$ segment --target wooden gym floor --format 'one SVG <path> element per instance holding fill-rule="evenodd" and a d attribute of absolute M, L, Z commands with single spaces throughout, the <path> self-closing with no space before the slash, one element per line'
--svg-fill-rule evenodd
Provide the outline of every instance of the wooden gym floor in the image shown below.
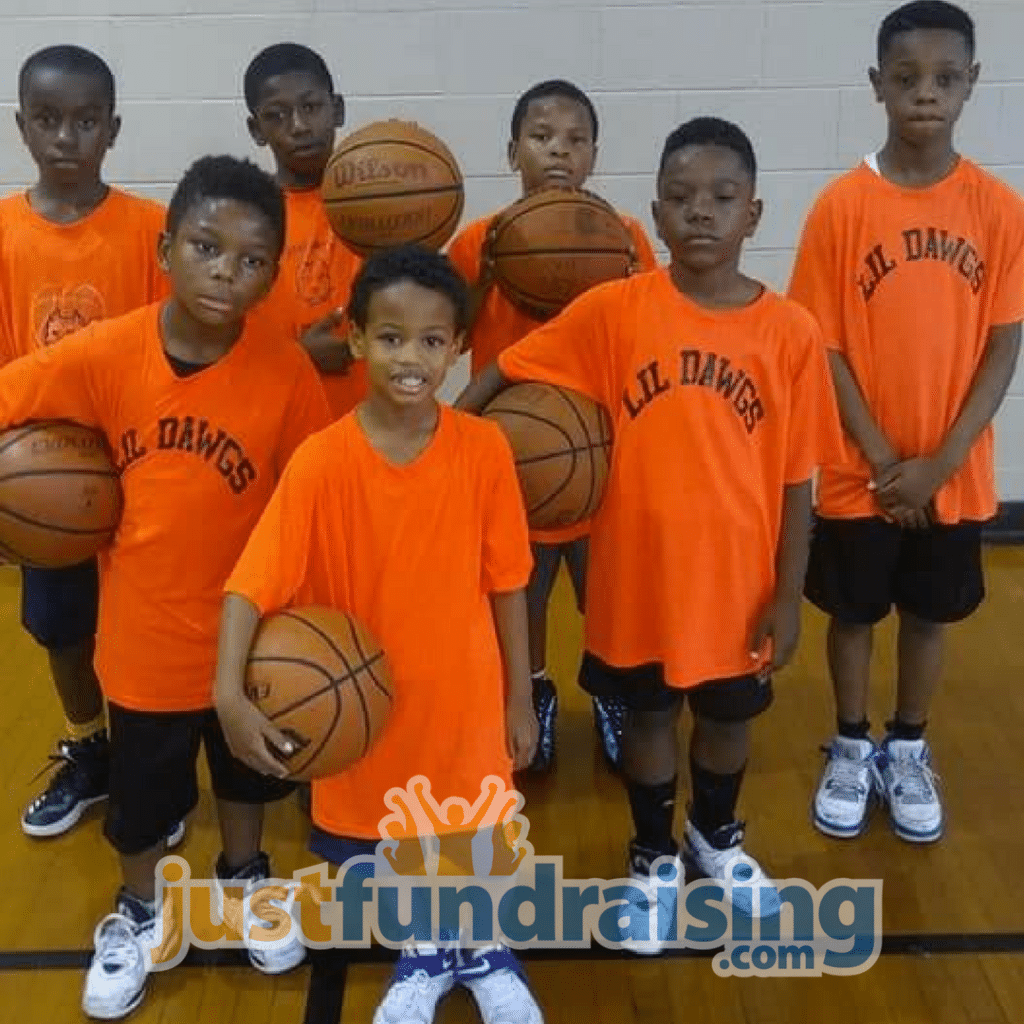
<path fill-rule="evenodd" d="M 702 956 L 648 960 L 587 954 L 527 957 L 530 977 L 550 1024 L 620 1024 L 693 1020 L 700 1015 L 719 1024 L 761 1024 L 821 1020 L 836 1024 L 1012 1022 L 1024 1021 L 1024 908 L 1017 885 L 1024 862 L 1024 599 L 1024 549 L 989 548 L 986 555 L 990 599 L 972 620 L 951 632 L 947 679 L 934 710 L 931 739 L 947 805 L 948 834 L 940 844 L 918 848 L 897 840 L 879 812 L 866 835 L 855 842 L 829 841 L 810 826 L 807 806 L 823 760 L 818 748 L 833 727 L 823 657 L 823 619 L 808 607 L 800 652 L 793 666 L 776 680 L 776 706 L 759 722 L 741 805 L 748 827 L 747 847 L 775 877 L 803 878 L 819 885 L 833 878 L 884 878 L 884 952 L 869 972 L 849 978 L 721 979 Z M 18 573 L 3 567 L 0 571 L 0 635 L 3 639 L 5 698 L 0 707 L 4 754 L 0 762 L 0 1020 L 31 1024 L 81 1020 L 80 992 L 94 924 L 109 910 L 117 881 L 114 859 L 102 836 L 98 809 L 69 834 L 54 840 L 31 840 L 20 831 L 19 814 L 41 784 L 31 778 L 45 762 L 62 723 L 40 653 L 18 627 Z M 556 592 L 550 662 L 562 699 L 558 767 L 552 776 L 524 784 L 532 841 L 538 853 L 562 853 L 566 878 L 620 877 L 630 828 L 621 784 L 603 767 L 593 736 L 588 703 L 574 683 L 581 631 L 563 577 Z M 131 1019 L 139 1024 L 368 1024 L 391 967 L 372 950 L 344 967 L 302 968 L 281 979 L 266 979 L 231 956 L 209 954 L 151 978 L 148 999 Z M 281 875 L 314 860 L 304 849 L 305 820 L 291 799 L 272 809 L 265 843 Z M 178 852 L 189 858 L 195 877 L 207 877 L 218 848 L 212 803 L 206 792 Z M 891 712 L 892 623 L 878 635 L 873 722 L 879 727 Z M 472 1002 L 458 993 L 444 1002 L 436 1018 L 443 1024 L 478 1020 Z"/>

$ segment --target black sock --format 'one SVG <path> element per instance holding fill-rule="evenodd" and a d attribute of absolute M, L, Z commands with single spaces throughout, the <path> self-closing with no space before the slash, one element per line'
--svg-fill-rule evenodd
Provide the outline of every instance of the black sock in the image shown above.
<path fill-rule="evenodd" d="M 894 720 L 886 723 L 886 726 L 890 737 L 894 739 L 908 741 L 916 741 L 922 739 L 925 730 L 926 722 L 914 725 L 908 724 L 901 721 L 898 716 Z"/>
<path fill-rule="evenodd" d="M 870 723 L 866 717 L 859 722 L 853 722 L 845 721 L 841 718 L 837 718 L 837 731 L 839 736 L 850 739 L 861 740 L 869 738 Z"/>
<path fill-rule="evenodd" d="M 690 762 L 692 785 L 692 804 L 689 815 L 690 821 L 706 838 L 718 829 L 735 821 L 735 811 L 745 767 L 732 774 L 717 774 L 701 767 L 691 757 Z"/>
<path fill-rule="evenodd" d="M 677 847 L 672 834 L 677 785 L 677 777 L 667 782 L 651 785 L 627 781 L 627 791 L 636 833 L 636 844 L 658 854 L 676 854 Z"/>

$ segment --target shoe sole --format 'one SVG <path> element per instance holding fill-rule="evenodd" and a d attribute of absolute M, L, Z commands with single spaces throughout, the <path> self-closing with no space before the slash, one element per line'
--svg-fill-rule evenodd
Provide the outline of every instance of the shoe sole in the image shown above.
<path fill-rule="evenodd" d="M 39 826 L 29 824 L 22 817 L 21 826 L 25 834 L 35 838 L 51 837 L 63 834 L 75 826 L 89 807 L 108 799 L 108 793 L 101 796 L 79 801 L 65 817 L 48 825 Z"/>
<path fill-rule="evenodd" d="M 302 946 L 299 958 L 283 966 L 268 969 L 266 965 L 261 965 L 254 957 L 254 951 L 249 950 L 249 960 L 252 967 L 267 976 L 277 976 L 286 974 L 301 965 L 306 959 L 306 949 Z"/>
<path fill-rule="evenodd" d="M 896 821 L 891 816 L 890 811 L 890 820 L 893 831 L 897 837 L 906 842 L 914 844 L 923 845 L 933 843 L 941 839 L 944 832 L 944 823 L 942 823 L 935 829 L 926 833 L 909 831 L 900 827 Z"/>
<path fill-rule="evenodd" d="M 83 1012 L 92 1019 L 109 1020 L 117 1020 L 122 1019 L 137 1009 L 142 1002 L 146 993 L 147 983 L 144 979 L 142 985 L 127 1006 L 113 1008 L 102 1004 L 88 1004 L 87 1000 L 83 997 L 82 1006 Z"/>
<path fill-rule="evenodd" d="M 180 845 L 184 840 L 186 832 L 185 822 L 181 820 L 178 825 L 166 838 L 166 847 L 168 850 L 173 849 Z"/>

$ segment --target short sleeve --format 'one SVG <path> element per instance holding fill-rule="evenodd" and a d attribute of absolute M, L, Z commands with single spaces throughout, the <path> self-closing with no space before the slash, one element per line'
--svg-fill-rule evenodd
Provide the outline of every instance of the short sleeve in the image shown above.
<path fill-rule="evenodd" d="M 1002 257 L 995 286 L 991 320 L 993 325 L 1016 323 L 1024 319 L 1024 202 L 1015 193 L 1008 197 L 1007 207 L 998 220 L 1002 237 L 999 249 Z"/>
<path fill-rule="evenodd" d="M 819 198 L 812 208 L 805 223 L 798 246 L 787 296 L 809 311 L 819 323 L 827 347 L 842 351 L 844 347 L 844 334 L 841 315 L 842 301 L 842 283 L 837 277 L 841 263 L 827 194 Z"/>
<path fill-rule="evenodd" d="M 483 534 L 483 590 L 488 593 L 505 593 L 526 587 L 532 568 L 532 560 L 525 509 L 509 444 L 497 426 L 488 423 L 489 445 L 483 463 L 482 481 L 485 515 Z"/>
<path fill-rule="evenodd" d="M 630 217 L 624 219 L 633 241 L 641 272 L 657 269 L 658 263 L 657 257 L 646 233 L 640 223 L 635 219 Z"/>
<path fill-rule="evenodd" d="M 486 230 L 486 225 L 483 231 L 477 230 L 475 225 L 470 225 L 452 240 L 447 249 L 447 255 L 451 261 L 470 285 L 474 284 L 479 277 L 481 253 L 480 249 Z"/>
<path fill-rule="evenodd" d="M 317 493 L 315 470 L 318 460 L 314 444 L 308 443 L 298 449 L 285 469 L 269 502 L 265 508 L 224 588 L 225 592 L 238 594 L 248 599 L 265 615 L 290 605 L 305 581 L 309 562 Z"/>
<path fill-rule="evenodd" d="M 834 387 L 828 364 L 826 349 L 817 326 L 808 316 L 803 344 L 798 346 L 790 392 L 790 411 L 785 472 L 785 484 L 790 485 L 804 482 L 812 477 L 816 468 L 825 463 L 843 463 L 845 447 Z"/>

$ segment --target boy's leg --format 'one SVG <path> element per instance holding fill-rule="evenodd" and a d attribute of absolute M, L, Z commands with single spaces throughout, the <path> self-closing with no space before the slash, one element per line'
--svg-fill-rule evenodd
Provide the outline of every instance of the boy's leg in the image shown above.
<path fill-rule="evenodd" d="M 836 734 L 825 748 L 828 758 L 814 797 L 812 811 L 814 824 L 822 833 L 839 838 L 850 838 L 862 834 L 877 794 L 877 748 L 871 738 L 867 711 L 874 624 L 887 616 L 893 603 L 894 580 L 903 538 L 900 528 L 879 518 L 840 520 L 818 518 L 815 523 L 805 588 L 806 597 L 830 616 L 827 637 L 827 657 L 836 707 Z"/>
<path fill-rule="evenodd" d="M 39 837 L 59 835 L 74 826 L 88 807 L 108 797 L 109 748 L 102 695 L 93 665 L 98 593 L 97 563 L 93 560 L 78 566 L 58 570 L 22 569 L 22 623 L 27 632 L 47 650 L 54 686 L 65 714 L 67 738 L 60 742 L 51 763 L 60 766 L 44 791 L 34 799 L 22 816 L 22 827 L 26 834 Z"/>
<path fill-rule="evenodd" d="M 526 594 L 528 617 L 528 627 L 534 707 L 539 726 L 538 744 L 535 756 L 530 766 L 530 771 L 543 771 L 550 767 L 554 757 L 556 724 L 558 705 L 557 694 L 546 668 L 547 625 L 548 607 L 563 552 L 560 546 L 534 543 L 531 545 L 534 563 Z"/>
<path fill-rule="evenodd" d="M 901 554 L 896 596 L 899 618 L 896 711 L 881 749 L 879 764 L 884 793 L 896 833 L 906 841 L 931 842 L 941 837 L 945 818 L 931 763 L 931 752 L 924 734 L 931 703 L 940 681 L 943 667 L 945 624 L 967 618 L 984 599 L 980 523 L 965 523 L 952 526 L 934 526 L 922 531 L 908 531 Z"/>

